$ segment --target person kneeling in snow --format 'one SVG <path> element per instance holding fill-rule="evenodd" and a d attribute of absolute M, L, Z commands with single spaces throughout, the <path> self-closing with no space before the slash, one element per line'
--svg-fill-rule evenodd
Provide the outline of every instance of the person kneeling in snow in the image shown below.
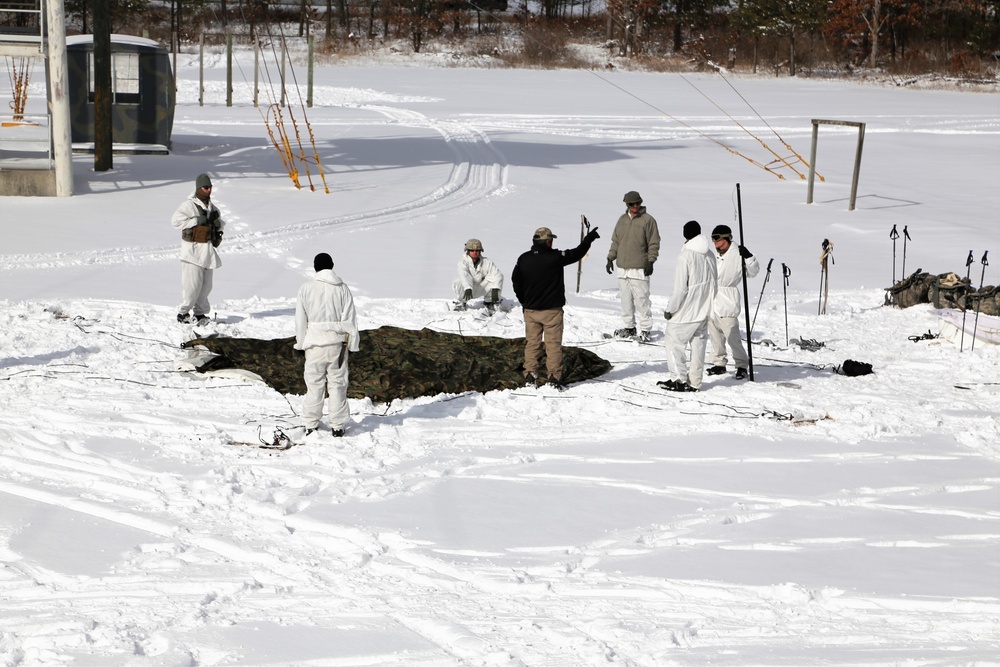
<path fill-rule="evenodd" d="M 334 262 L 328 253 L 319 253 L 314 259 L 315 278 L 302 285 L 297 294 L 295 323 L 296 327 L 295 349 L 305 350 L 304 376 L 307 392 L 302 404 L 302 417 L 307 436 L 319 428 L 325 395 L 329 394 L 329 424 L 334 437 L 343 437 L 350 415 L 347 399 L 348 379 L 348 351 L 355 352 L 360 350 L 355 308 L 351 291 L 333 271 Z"/>
<path fill-rule="evenodd" d="M 458 261 L 458 277 L 452 285 L 458 298 L 455 309 L 464 310 L 469 301 L 475 298 L 484 298 L 484 303 L 491 312 L 500 304 L 504 277 L 498 267 L 490 260 L 484 256 L 482 243 L 477 239 L 468 239 L 464 247 L 465 255 Z"/>

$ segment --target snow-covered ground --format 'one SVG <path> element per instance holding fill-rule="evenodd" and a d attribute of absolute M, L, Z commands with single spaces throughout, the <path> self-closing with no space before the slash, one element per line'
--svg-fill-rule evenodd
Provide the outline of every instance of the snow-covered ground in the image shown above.
<path fill-rule="evenodd" d="M 994 94 L 905 90 L 827 82 L 608 72 L 342 67 L 316 69 L 315 106 L 286 110 L 286 129 L 311 127 L 331 194 L 311 166 L 316 191 L 292 187 L 244 81 L 237 84 L 235 107 L 226 109 L 222 59 L 209 68 L 205 107 L 198 106 L 196 61 L 184 60 L 171 155 L 115 155 L 113 171 L 95 173 L 92 155 L 74 156 L 75 197 L 0 199 L 0 660 L 5 665 L 606 665 L 999 664 L 1000 644 L 1000 346 L 920 336 L 943 330 L 931 307 L 884 308 L 882 290 L 903 274 L 903 243 L 888 236 L 907 227 L 906 271 L 955 272 L 996 284 L 996 267 L 978 264 L 1000 234 L 1000 99 Z M 520 309 L 492 317 L 448 310 L 450 283 L 465 240 L 476 236 L 507 275 L 537 226 L 551 226 L 562 248 L 577 244 L 583 214 L 604 233 L 584 263 L 580 293 L 568 296 L 566 344 L 589 348 L 614 363 L 611 373 L 561 392 L 534 389 L 351 405 L 355 421 L 342 441 L 323 436 L 279 453 L 252 446 L 279 430 L 294 433 L 301 401 L 236 375 L 200 376 L 183 371 L 181 345 L 194 332 L 173 322 L 179 293 L 176 233 L 168 219 L 203 170 L 213 174 L 216 200 L 229 223 L 212 299 L 217 321 L 202 332 L 275 339 L 291 335 L 295 290 L 310 274 L 313 254 L 327 250 L 356 295 L 362 328 L 391 325 L 512 338 L 523 334 Z M 640 190 L 665 239 L 652 281 L 655 314 L 665 309 L 684 221 L 737 226 L 736 183 L 740 184 L 746 244 L 773 271 L 750 281 L 756 381 L 709 377 L 698 394 L 668 394 L 655 387 L 667 372 L 663 346 L 607 341 L 601 334 L 619 326 L 616 284 L 602 267 L 625 191 Z M 857 210 L 846 210 L 856 135 L 851 128 L 821 127 L 815 204 L 805 205 L 806 181 L 782 166 L 783 180 L 761 168 L 780 155 L 802 172 L 784 141 L 807 159 L 813 118 L 867 122 Z M 821 242 L 835 242 L 827 315 L 819 315 Z M 847 359 L 870 362 L 876 373 L 854 379 L 832 372 Z M 811 351 L 791 339 L 824 343 Z"/>

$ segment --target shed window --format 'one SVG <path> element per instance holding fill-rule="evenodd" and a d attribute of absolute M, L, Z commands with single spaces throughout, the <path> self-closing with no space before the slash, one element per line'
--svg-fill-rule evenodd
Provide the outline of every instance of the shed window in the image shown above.
<path fill-rule="evenodd" d="M 139 53 L 112 53 L 111 62 L 111 87 L 113 104 L 139 104 L 140 100 L 139 85 Z M 88 98 L 90 102 L 94 102 L 94 56 L 90 51 L 88 58 L 89 89 Z"/>

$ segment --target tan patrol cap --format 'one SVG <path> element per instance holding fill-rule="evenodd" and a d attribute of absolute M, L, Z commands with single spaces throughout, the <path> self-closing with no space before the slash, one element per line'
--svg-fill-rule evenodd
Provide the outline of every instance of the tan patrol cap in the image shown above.
<path fill-rule="evenodd" d="M 533 240 L 543 240 L 554 239 L 558 237 L 547 227 L 539 227 L 535 232 L 533 236 Z"/>

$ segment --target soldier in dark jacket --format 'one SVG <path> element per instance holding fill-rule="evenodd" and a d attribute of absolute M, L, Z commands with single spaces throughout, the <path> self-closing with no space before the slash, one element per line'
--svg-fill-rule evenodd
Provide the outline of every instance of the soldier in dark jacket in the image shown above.
<path fill-rule="evenodd" d="M 541 227 L 534 232 L 532 248 L 519 257 L 512 273 L 512 288 L 523 308 L 526 341 L 525 345 L 524 372 L 526 385 L 538 386 L 539 359 L 544 339 L 548 384 L 560 389 L 564 388 L 562 381 L 562 355 L 563 307 L 566 302 L 565 296 L 564 267 L 580 260 L 587 254 L 593 241 L 600 238 L 596 227 L 587 234 L 579 246 L 570 250 L 557 250 L 552 248 L 552 240 L 556 238 L 549 228 Z"/>

